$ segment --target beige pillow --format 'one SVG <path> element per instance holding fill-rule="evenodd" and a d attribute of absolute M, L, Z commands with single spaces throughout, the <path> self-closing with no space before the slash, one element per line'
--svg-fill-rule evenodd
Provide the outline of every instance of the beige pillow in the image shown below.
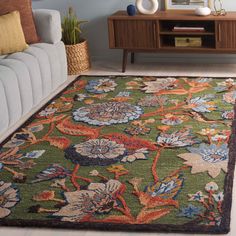
<path fill-rule="evenodd" d="M 0 16 L 0 55 L 8 54 L 10 53 L 19 52 L 25 50 L 28 46 L 26 43 L 25 38 L 21 24 L 20 15 L 19 11 L 14 11 L 14 12 L 4 15 Z"/>

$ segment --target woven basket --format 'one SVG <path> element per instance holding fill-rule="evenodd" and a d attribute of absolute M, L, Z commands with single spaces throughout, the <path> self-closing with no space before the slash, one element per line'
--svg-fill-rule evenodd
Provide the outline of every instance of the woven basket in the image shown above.
<path fill-rule="evenodd" d="M 87 41 L 82 41 L 84 42 L 74 45 L 66 45 L 66 49 L 68 68 L 68 74 L 71 75 L 76 75 L 81 73 L 82 72 L 87 71 L 90 67 L 91 66 L 90 61 L 88 46 L 88 45 Z"/>

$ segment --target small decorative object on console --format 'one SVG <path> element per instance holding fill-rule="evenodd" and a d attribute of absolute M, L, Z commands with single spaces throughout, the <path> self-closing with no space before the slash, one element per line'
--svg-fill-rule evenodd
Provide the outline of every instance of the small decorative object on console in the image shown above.
<path fill-rule="evenodd" d="M 136 15 L 136 7 L 133 5 L 131 4 L 127 6 L 127 12 L 129 16 L 133 16 Z"/>
<path fill-rule="evenodd" d="M 202 41 L 201 37 L 175 37 L 175 47 L 201 47 L 202 45 Z"/>
<path fill-rule="evenodd" d="M 204 27 L 197 27 L 181 26 L 174 26 L 172 30 L 174 32 L 204 32 L 206 31 Z"/>
<path fill-rule="evenodd" d="M 203 7 L 211 7 L 211 0 L 165 0 L 165 9 L 168 10 L 195 10 L 196 8 Z"/>
<path fill-rule="evenodd" d="M 208 7 L 200 7 L 195 9 L 195 14 L 199 16 L 207 16 L 211 14 L 211 9 Z"/>
<path fill-rule="evenodd" d="M 150 2 L 151 6 L 149 9 L 145 8 L 143 5 L 143 0 L 136 0 L 136 6 L 139 12 L 142 14 L 148 15 L 156 13 L 159 7 L 159 3 L 158 0 L 147 0 Z"/>
<path fill-rule="evenodd" d="M 214 0 L 214 8 L 215 12 L 214 15 L 218 16 L 220 16 L 224 15 L 222 16 L 226 15 L 226 11 L 223 7 L 222 0 Z"/>

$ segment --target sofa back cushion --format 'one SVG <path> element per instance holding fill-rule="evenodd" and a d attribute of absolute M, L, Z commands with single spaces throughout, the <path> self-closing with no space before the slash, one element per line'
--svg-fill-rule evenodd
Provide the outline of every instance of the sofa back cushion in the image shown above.
<path fill-rule="evenodd" d="M 0 0 L 0 15 L 2 15 L 15 11 L 19 11 L 20 13 L 21 22 L 26 41 L 28 44 L 35 43 L 39 42 L 39 38 L 38 38 L 34 22 L 32 11 L 32 4 L 31 0 Z"/>
<path fill-rule="evenodd" d="M 18 11 L 14 11 L 14 12 L 1 16 L 0 17 L 0 55 L 8 54 L 10 53 L 19 52 L 25 50 L 28 46 L 25 41 L 25 39 L 20 19 L 20 15 Z"/>

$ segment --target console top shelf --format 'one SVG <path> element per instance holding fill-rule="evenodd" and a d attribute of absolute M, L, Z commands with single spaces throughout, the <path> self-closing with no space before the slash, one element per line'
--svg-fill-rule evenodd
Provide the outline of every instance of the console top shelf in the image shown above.
<path fill-rule="evenodd" d="M 202 21 L 211 20 L 217 20 L 221 21 L 222 20 L 224 21 L 231 20 L 229 21 L 236 20 L 236 12 L 227 12 L 227 16 L 216 16 L 212 15 L 206 16 L 199 16 L 195 15 L 193 11 L 158 11 L 157 13 L 150 15 L 146 15 L 138 14 L 134 16 L 128 16 L 126 11 L 117 11 L 117 12 L 110 16 L 110 18 L 114 20 L 117 19 L 135 20 L 140 19 L 148 19 L 163 20 L 167 19 L 172 20 L 170 19 L 177 20 L 195 20 L 199 21 L 204 20 Z"/>

